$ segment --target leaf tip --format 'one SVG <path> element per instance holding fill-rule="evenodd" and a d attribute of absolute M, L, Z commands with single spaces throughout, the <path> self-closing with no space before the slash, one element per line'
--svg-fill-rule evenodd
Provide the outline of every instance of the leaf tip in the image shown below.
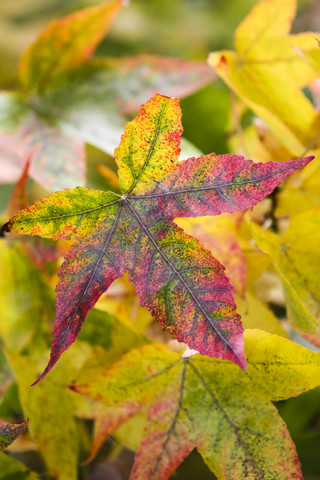
<path fill-rule="evenodd" d="M 31 384 L 31 388 L 32 387 L 36 385 L 42 380 L 43 380 L 53 367 L 56 362 L 56 360 L 54 361 L 53 362 L 51 358 L 47 366 L 43 372 L 36 381 Z"/>

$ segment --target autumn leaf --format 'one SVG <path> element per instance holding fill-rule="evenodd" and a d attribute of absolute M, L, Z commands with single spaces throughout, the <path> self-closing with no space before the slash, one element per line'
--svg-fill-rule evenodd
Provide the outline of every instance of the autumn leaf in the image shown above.
<path fill-rule="evenodd" d="M 235 44 L 236 52 L 228 51 L 212 52 L 209 57 L 209 63 L 227 84 L 255 114 L 266 122 L 274 134 L 293 155 L 300 155 L 310 143 L 319 134 L 319 120 L 316 110 L 301 89 L 320 75 L 320 53 L 316 41 L 308 34 L 289 35 L 290 29 L 295 16 L 297 0 L 270 0 L 258 2 L 249 14 L 238 27 L 235 34 Z"/>
<path fill-rule="evenodd" d="M 21 434 L 27 429 L 28 425 L 28 420 L 26 420 L 20 424 L 11 424 L 0 420 L 0 449 L 6 448 L 8 446 Z"/>
<path fill-rule="evenodd" d="M 245 344 L 248 367 L 246 371 L 240 371 L 234 364 L 197 355 L 189 359 L 180 359 L 178 355 L 168 350 L 166 346 L 157 344 L 134 350 L 86 384 L 71 386 L 73 390 L 100 402 L 109 407 L 124 408 L 128 402 L 139 403 L 147 416 L 142 442 L 136 457 L 130 479 L 164 480 L 169 478 L 175 469 L 195 447 L 218 479 L 230 480 L 237 479 L 302 479 L 299 462 L 294 445 L 283 421 L 270 401 L 283 400 L 319 385 L 320 361 L 319 355 L 280 337 L 258 330 L 245 330 Z"/>
<path fill-rule="evenodd" d="M 191 348 L 209 356 L 232 360 L 242 368 L 246 368 L 242 335 L 243 330 L 232 295 L 232 288 L 221 264 L 194 238 L 187 235 L 173 221 L 174 217 L 213 215 L 249 208 L 265 197 L 290 174 L 307 164 L 313 157 L 285 162 L 257 164 L 238 156 L 211 154 L 179 162 L 181 128 L 179 100 L 157 95 L 141 107 L 140 114 L 127 125 L 119 146 L 115 152 L 122 194 L 90 190 L 80 187 L 55 193 L 19 212 L 2 227 L 6 231 L 41 235 L 45 237 L 78 239 L 67 255 L 60 270 L 57 288 L 56 317 L 50 361 L 41 378 L 49 372 L 60 356 L 75 340 L 88 312 L 113 281 L 127 271 L 143 306 L 150 310 L 164 329 Z"/>

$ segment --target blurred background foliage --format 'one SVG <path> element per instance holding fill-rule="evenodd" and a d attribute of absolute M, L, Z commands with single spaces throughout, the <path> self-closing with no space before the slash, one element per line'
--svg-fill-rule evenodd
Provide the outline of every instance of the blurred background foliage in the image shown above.
<path fill-rule="evenodd" d="M 99 46 L 94 56 L 106 56 L 119 57 L 145 53 L 162 55 L 189 60 L 199 60 L 205 62 L 210 52 L 221 49 L 233 49 L 233 38 L 235 29 L 257 1 L 251 0 L 131 0 L 130 6 L 122 10 L 116 18 L 106 39 Z M 0 89 L 13 90 L 18 87 L 17 70 L 19 60 L 23 52 L 50 20 L 91 5 L 98 5 L 98 1 L 70 0 L 31 0 L 8 1 L 2 0 L 0 4 Z M 232 100 L 229 89 L 219 78 L 205 87 L 181 101 L 183 116 L 184 136 L 203 152 L 227 153 L 232 151 L 232 139 L 236 128 L 232 120 Z M 278 404 L 279 411 L 286 422 L 297 448 L 305 480 L 320 480 L 320 390 L 315 390 Z M 133 454 L 130 448 L 123 447 L 110 439 L 105 442 L 95 461 L 88 466 L 79 466 L 79 479 L 97 480 L 104 479 L 123 480 L 127 478 L 132 464 Z M 19 421 L 23 415 L 16 382 L 6 359 L 0 349 L 0 417 Z M 134 309 L 137 320 L 144 326 L 150 323 L 149 315 L 138 306 L 132 290 L 125 278 L 111 293 L 107 308 L 110 313 L 107 322 L 109 326 L 114 313 L 128 319 Z M 300 0 L 297 17 L 294 23 L 293 32 L 318 30 L 320 23 L 320 2 L 316 0 Z M 51 479 L 50 475 L 46 475 L 43 459 L 29 438 L 15 442 L 10 451 L 12 457 L 21 460 L 40 473 L 41 478 Z M 204 480 L 215 478 L 195 451 L 189 456 L 172 477 L 177 480 L 187 480 L 197 478 Z M 91 187 L 104 188 L 104 180 L 94 166 L 97 162 L 112 166 L 113 159 L 95 148 L 87 147 L 88 178 L 86 183 Z M 93 427 L 91 420 L 81 423 L 77 419 L 74 426 L 80 437 L 80 457 L 84 460 L 89 450 L 90 435 Z M 40 342 L 47 342 L 46 347 L 50 345 L 50 329 L 47 325 L 41 333 L 30 330 L 33 339 L 34 357 L 44 349 Z M 29 478 L 22 468 L 11 465 L 0 473 L 0 480 L 15 480 Z M 28 271 L 23 270 L 22 258 L 24 254 L 19 246 L 13 246 L 16 269 L 20 272 L 21 282 L 28 282 Z M 1 185 L 1 212 L 4 217 L 14 185 Z M 82 334 L 84 338 L 92 336 L 89 329 L 106 327 L 96 316 L 90 320 Z M 27 307 L 26 315 L 30 320 L 30 314 L 37 322 L 43 313 L 35 302 Z M 56 281 L 54 261 L 47 265 L 46 279 L 53 285 Z M 242 127 L 252 124 L 252 114 L 245 108 L 240 117 Z M 42 189 L 31 182 L 31 197 L 37 198 L 43 195 Z M 46 291 L 48 314 L 52 320 L 53 301 L 52 294 Z M 273 306 L 276 314 L 281 316 L 284 312 L 283 305 L 274 301 Z M 36 279 L 30 288 L 37 289 L 44 295 L 42 281 Z M 124 289 L 130 293 L 120 308 L 118 302 Z M 62 375 L 64 363 L 68 362 L 71 353 L 57 370 Z M 127 434 L 119 433 L 119 438 L 122 442 Z M 22 345 L 25 332 L 21 331 Z M 8 331 L 8 342 L 13 342 Z M 66 250 L 62 244 L 61 253 Z M 252 273 L 249 265 L 248 274 Z"/>

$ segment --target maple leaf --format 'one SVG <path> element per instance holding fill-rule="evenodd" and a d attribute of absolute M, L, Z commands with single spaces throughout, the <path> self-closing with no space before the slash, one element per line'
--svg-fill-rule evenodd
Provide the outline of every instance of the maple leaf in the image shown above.
<path fill-rule="evenodd" d="M 106 425 L 109 435 L 132 416 L 132 405 L 146 412 L 146 421 L 142 441 L 135 460 L 130 479 L 166 480 L 195 446 L 218 479 L 232 480 L 245 479 L 279 479 L 283 480 L 302 479 L 299 462 L 294 445 L 283 421 L 270 401 L 279 401 L 298 394 L 319 384 L 320 356 L 286 339 L 258 330 L 245 330 L 245 341 L 248 366 L 247 371 L 241 371 L 232 363 L 197 355 L 189 359 L 180 359 L 176 353 L 170 352 L 166 346 L 157 344 L 136 349 L 123 356 L 119 362 L 109 367 L 87 383 L 72 386 L 71 389 L 103 404 L 111 411 L 111 406 L 118 412 L 122 407 L 122 416 L 112 430 L 112 415 Z"/>
<path fill-rule="evenodd" d="M 27 429 L 28 423 L 28 419 L 26 420 L 20 424 L 11 424 L 0 420 L 0 449 L 6 448 L 8 446 L 21 434 Z"/>
<path fill-rule="evenodd" d="M 138 116 L 127 125 L 120 144 L 115 153 L 122 195 L 86 189 L 81 187 L 54 193 L 19 212 L 3 226 L 3 230 L 55 238 L 71 238 L 77 240 L 67 255 L 59 273 L 59 281 L 57 286 L 56 317 L 50 361 L 40 379 L 48 373 L 61 355 L 75 340 L 88 312 L 113 281 L 127 271 L 141 302 L 159 321 L 163 328 L 193 349 L 210 356 L 232 360 L 242 368 L 246 367 L 243 345 L 243 330 L 232 294 L 232 287 L 224 272 L 224 267 L 194 238 L 186 234 L 173 221 L 174 217 L 213 215 L 249 208 L 265 197 L 290 174 L 307 164 L 313 157 L 285 162 L 257 164 L 240 156 L 219 155 L 211 154 L 178 162 L 182 129 L 179 99 L 157 95 L 142 107 Z"/>

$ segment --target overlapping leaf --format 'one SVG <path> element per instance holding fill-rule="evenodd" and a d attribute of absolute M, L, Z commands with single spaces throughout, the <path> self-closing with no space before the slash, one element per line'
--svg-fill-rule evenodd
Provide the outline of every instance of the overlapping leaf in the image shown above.
<path fill-rule="evenodd" d="M 214 217 L 204 217 L 200 219 L 180 219 L 176 222 L 189 234 L 198 238 L 201 243 L 213 253 L 226 268 L 226 273 L 232 283 L 235 293 L 243 297 L 245 296 L 246 280 L 246 265 L 244 255 L 241 249 L 236 233 L 241 223 L 243 213 L 232 215 L 226 214 Z"/>
<path fill-rule="evenodd" d="M 185 234 L 172 220 L 178 216 L 193 216 L 212 215 L 244 209 L 252 206 L 269 194 L 283 179 L 309 162 L 313 157 L 286 162 L 257 164 L 242 157 L 212 154 L 176 163 L 180 150 L 181 114 L 177 100 L 157 95 L 144 106 L 135 120 L 128 124 L 119 146 L 115 151 L 123 195 L 77 188 L 53 194 L 18 213 L 2 228 L 6 231 L 34 234 L 55 238 L 78 238 L 62 265 L 57 290 L 56 318 L 50 362 L 41 378 L 46 374 L 75 339 L 88 312 L 114 279 L 119 277 L 127 270 L 143 305 L 147 307 L 169 333 L 203 354 L 231 360 L 243 368 L 246 364 L 243 350 L 242 327 L 232 295 L 232 288 L 224 272 L 224 267 L 195 239 Z"/>
<path fill-rule="evenodd" d="M 0 449 L 6 448 L 8 446 L 21 434 L 27 429 L 28 424 L 28 420 L 26 420 L 20 424 L 11 424 L 0 420 Z"/>
<path fill-rule="evenodd" d="M 284 424 L 270 400 L 279 401 L 319 385 L 320 361 L 319 355 L 282 338 L 257 330 L 248 330 L 244 333 L 248 366 L 247 371 L 240 371 L 235 365 L 198 356 L 182 360 L 163 345 L 152 345 L 132 351 L 88 383 L 71 387 L 76 391 L 110 406 L 125 408 L 127 402 L 137 403 L 148 413 L 142 441 L 130 479 L 166 480 L 187 455 L 196 447 L 209 467 L 219 479 L 229 480 L 238 479 L 302 479 L 299 462 L 294 445 Z"/>

